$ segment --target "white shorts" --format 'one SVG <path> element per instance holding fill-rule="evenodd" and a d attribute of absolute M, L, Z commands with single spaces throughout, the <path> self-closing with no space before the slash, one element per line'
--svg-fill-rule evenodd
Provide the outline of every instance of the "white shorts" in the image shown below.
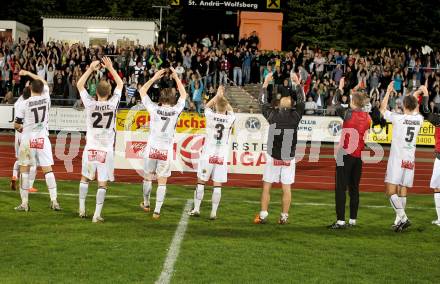
<path fill-rule="evenodd" d="M 436 158 L 434 162 L 433 172 L 432 175 L 430 183 L 430 188 L 435 189 L 439 189 L 440 187 L 440 160 Z"/>
<path fill-rule="evenodd" d="M 158 150 L 147 148 L 145 152 L 144 167 L 144 171 L 145 175 L 151 175 L 159 177 L 167 178 L 167 177 L 171 176 L 171 159 L 172 151 L 168 150 Z"/>
<path fill-rule="evenodd" d="M 19 155 L 19 150 L 21 138 L 21 133 L 20 133 L 16 131 L 15 134 L 15 144 L 14 142 L 15 156 L 18 161 Z"/>
<path fill-rule="evenodd" d="M 391 184 L 398 185 L 411 188 L 413 185 L 415 165 L 414 161 L 404 161 L 398 158 L 393 158 L 390 156 L 388 161 L 386 174 L 385 178 L 385 182 Z"/>
<path fill-rule="evenodd" d="M 83 176 L 90 180 L 94 180 L 97 173 L 97 181 L 101 182 L 114 181 L 114 151 L 109 152 L 89 149 L 85 149 L 83 152 L 82 161 L 82 176 Z"/>
<path fill-rule="evenodd" d="M 201 159 L 198 163 L 198 167 L 197 176 L 200 180 L 207 181 L 208 181 L 211 176 L 213 182 L 222 183 L 226 183 L 227 181 L 228 168 L 227 163 L 219 164 L 215 164 L 211 163 L 210 164 L 208 159 Z"/>
<path fill-rule="evenodd" d="M 294 183 L 295 179 L 295 172 L 296 166 L 295 159 L 288 161 L 284 161 L 276 160 L 271 157 L 267 154 L 267 161 L 264 168 L 263 181 L 269 183 L 276 183 L 280 182 L 284 184 L 290 185 Z"/>
<path fill-rule="evenodd" d="M 51 143 L 48 137 L 37 138 L 27 139 L 22 137 L 21 142 L 19 148 L 19 155 L 18 160 L 20 166 L 37 166 L 46 167 L 54 165 L 52 153 Z"/>

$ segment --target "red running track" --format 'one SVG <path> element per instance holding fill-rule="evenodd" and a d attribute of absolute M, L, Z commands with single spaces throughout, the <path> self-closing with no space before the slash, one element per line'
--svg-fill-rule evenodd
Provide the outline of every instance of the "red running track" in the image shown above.
<path fill-rule="evenodd" d="M 299 189 L 334 190 L 335 170 L 335 160 L 329 157 L 333 154 L 333 148 L 324 147 L 320 149 L 320 157 L 318 162 L 309 162 L 309 156 L 310 148 L 308 147 L 302 152 L 307 153 L 302 160 L 298 162 L 296 172 L 296 180 L 293 187 Z M 429 186 L 432 170 L 434 158 L 433 153 L 427 149 L 417 150 L 416 157 L 425 159 L 431 162 L 416 162 L 416 167 L 414 187 L 411 191 L 417 193 L 431 193 Z M 386 160 L 379 163 L 371 164 L 364 163 L 363 172 L 360 187 L 361 191 L 384 192 L 384 177 L 386 169 Z M 10 177 L 15 160 L 14 151 L 14 135 L 0 135 L 0 142 L 7 142 L 0 146 L 0 177 Z M 73 161 L 73 173 L 67 173 L 63 162 L 55 158 L 54 172 L 57 179 L 62 180 L 79 180 L 80 178 L 82 149 Z M 257 188 L 261 187 L 261 175 L 237 174 L 229 174 L 228 179 L 228 186 Z M 141 183 L 142 178 L 133 170 L 115 170 L 115 178 L 118 182 Z M 183 173 L 174 172 L 168 181 L 172 184 L 180 184 L 187 185 L 196 183 L 196 173 Z M 37 178 L 43 178 L 42 174 L 38 173 Z M 386 158 L 389 152 L 386 148 L 385 153 Z M 51 138 L 53 146 L 55 141 Z"/>

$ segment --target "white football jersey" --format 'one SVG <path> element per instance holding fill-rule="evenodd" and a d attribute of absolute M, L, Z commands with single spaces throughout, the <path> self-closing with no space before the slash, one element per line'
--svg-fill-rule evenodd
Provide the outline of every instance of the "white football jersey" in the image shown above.
<path fill-rule="evenodd" d="M 227 160 L 229 153 L 229 139 L 235 119 L 235 115 L 233 112 L 229 112 L 226 114 L 220 114 L 215 112 L 209 108 L 205 108 L 206 126 L 206 135 L 204 144 L 203 155 L 216 155 Z"/>
<path fill-rule="evenodd" d="M 97 101 L 88 94 L 87 90 L 83 90 L 80 94 L 83 103 L 85 107 L 87 128 L 86 141 L 86 149 L 90 149 L 106 151 L 113 151 L 114 146 L 116 113 L 121 97 L 122 90 L 115 89 L 112 97 L 106 101 Z"/>
<path fill-rule="evenodd" d="M 181 112 L 183 111 L 185 105 L 185 101 L 182 97 L 178 101 L 175 106 L 160 106 L 153 102 L 151 100 L 147 94 L 142 100 L 150 116 L 150 127 L 148 141 L 148 145 L 157 149 L 165 150 L 166 149 L 170 149 L 173 145 L 176 125 Z"/>
<path fill-rule="evenodd" d="M 424 120 L 423 116 L 417 113 L 417 114 L 410 115 L 394 113 L 387 110 L 384 115 L 384 117 L 387 121 L 391 122 L 393 127 L 392 133 L 392 140 L 391 145 L 390 158 L 397 158 L 403 161 L 415 162 L 416 143 L 419 132 Z"/>
<path fill-rule="evenodd" d="M 32 96 L 26 100 L 24 100 L 17 105 L 16 116 L 19 119 L 23 121 L 23 129 L 22 136 L 32 138 L 40 138 L 47 137 L 48 135 L 49 109 L 50 111 L 51 104 L 49 92 L 49 87 L 45 84 L 41 95 L 37 96 Z"/>

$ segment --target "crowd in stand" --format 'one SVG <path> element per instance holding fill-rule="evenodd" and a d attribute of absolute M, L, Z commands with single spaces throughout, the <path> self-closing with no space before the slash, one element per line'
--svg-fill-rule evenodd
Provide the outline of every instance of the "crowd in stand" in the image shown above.
<path fill-rule="evenodd" d="M 199 40 L 189 41 L 184 34 L 177 44 L 160 44 L 153 46 L 128 45 L 123 47 L 110 44 L 103 46 L 87 47 L 80 43 L 70 44 L 57 41 L 38 43 L 33 39 L 23 40 L 16 44 L 10 40 L 0 41 L 0 64 L 1 76 L 0 95 L 3 103 L 13 103 L 23 89 L 25 82 L 18 74 L 21 68 L 37 74 L 46 80 L 50 87 L 54 105 L 81 107 L 76 82 L 91 62 L 105 55 L 112 57 L 118 74 L 122 77 L 125 84 L 124 98 L 121 107 L 132 107 L 140 104 L 140 98 L 137 90 L 159 69 L 174 66 L 191 95 L 186 109 L 201 112 L 205 102 L 215 95 L 217 86 L 221 84 L 231 84 L 240 86 L 251 83 L 261 83 L 269 72 L 273 72 L 273 80 L 268 88 L 269 99 L 278 99 L 282 96 L 295 96 L 290 79 L 291 72 L 297 72 L 304 85 L 304 90 L 307 95 L 306 114 L 334 114 L 337 105 L 348 107 L 350 98 L 349 91 L 355 88 L 365 91 L 368 95 L 373 109 L 378 106 L 390 81 L 394 80 L 396 95 L 389 100 L 389 109 L 402 112 L 402 97 L 417 89 L 422 84 L 427 84 L 430 95 L 430 107 L 440 111 L 440 51 L 433 51 L 429 47 L 393 49 L 386 48 L 361 52 L 357 50 L 339 51 L 334 49 L 324 50 L 309 47 L 302 44 L 292 51 L 284 52 L 258 50 L 259 38 L 254 31 L 251 35 L 242 37 L 237 43 L 225 38 L 217 39 L 210 35 Z M 95 94 L 98 80 L 108 80 L 112 83 L 113 79 L 103 68 L 89 79 L 87 87 L 90 94 Z M 157 102 L 160 87 L 173 87 L 174 81 L 167 75 L 151 89 L 151 97 Z M 334 95 L 341 77 L 345 78 L 345 94 L 341 97 Z"/>

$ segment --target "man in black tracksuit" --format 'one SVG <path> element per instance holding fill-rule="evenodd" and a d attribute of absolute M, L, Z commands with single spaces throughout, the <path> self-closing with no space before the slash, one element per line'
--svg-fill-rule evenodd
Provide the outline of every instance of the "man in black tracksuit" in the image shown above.
<path fill-rule="evenodd" d="M 282 212 L 279 220 L 279 224 L 285 224 L 288 220 L 288 214 L 291 202 L 291 186 L 294 182 L 295 172 L 295 155 L 297 140 L 297 132 L 298 126 L 304 113 L 305 106 L 304 102 L 305 98 L 304 92 L 297 75 L 293 73 L 291 79 L 296 86 L 297 100 L 295 109 L 294 104 L 290 97 L 282 97 L 278 107 L 272 107 L 267 101 L 267 87 L 272 79 L 272 74 L 269 74 L 266 78 L 261 91 L 262 113 L 270 124 L 267 145 L 267 159 L 263 176 L 263 190 L 261 198 L 261 212 L 254 218 L 254 223 L 261 224 L 266 222 L 268 214 L 268 209 L 270 198 L 270 190 L 273 183 L 281 182 L 283 191 L 282 204 Z"/>

